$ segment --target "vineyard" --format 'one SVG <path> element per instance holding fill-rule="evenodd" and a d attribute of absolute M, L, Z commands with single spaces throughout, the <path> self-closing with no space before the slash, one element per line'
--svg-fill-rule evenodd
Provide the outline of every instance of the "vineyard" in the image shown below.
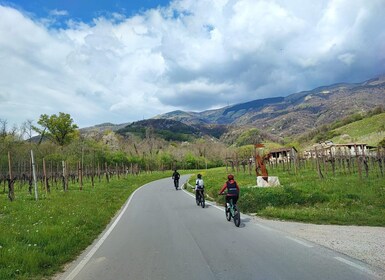
<path fill-rule="evenodd" d="M 179 166 L 186 167 L 188 164 L 174 160 L 166 162 L 151 160 L 147 158 L 131 160 L 122 153 L 109 153 L 105 151 L 80 147 L 77 153 L 72 153 L 62 150 L 62 154 L 48 152 L 45 156 L 43 150 L 36 145 L 34 149 L 27 150 L 25 144 L 17 146 L 25 149 L 16 149 L 0 154 L 0 186 L 3 192 L 7 194 L 10 201 L 15 200 L 15 189 L 26 191 L 37 200 L 39 195 L 48 195 L 52 189 L 67 191 L 71 188 L 82 190 L 85 182 L 89 182 L 93 189 L 95 184 L 108 183 L 112 177 L 120 178 L 147 172 L 171 170 Z M 369 177 L 384 178 L 385 170 L 385 151 L 382 147 L 367 155 L 363 154 L 355 154 L 339 153 L 332 155 L 322 150 L 317 151 L 315 158 L 305 158 L 300 155 L 284 158 L 278 161 L 269 160 L 267 156 L 266 164 L 271 173 L 279 169 L 283 172 L 296 175 L 311 171 L 317 174 L 320 180 L 330 177 L 357 175 L 360 179 Z M 250 175 L 255 175 L 255 162 L 249 159 L 254 157 L 255 151 L 248 149 L 246 156 L 236 152 L 233 158 L 228 157 L 217 163 L 225 162 L 227 172 L 246 172 Z M 194 165 L 195 169 L 205 168 L 204 162 Z M 47 142 L 45 148 L 49 147 L 54 148 Z"/>
<path fill-rule="evenodd" d="M 216 195 L 229 173 L 234 173 L 241 188 L 239 205 L 244 213 L 256 214 L 265 217 L 316 223 L 349 224 L 385 226 L 385 153 L 382 148 L 369 155 L 339 154 L 332 156 L 319 152 L 317 157 L 306 159 L 300 155 L 277 161 L 266 160 L 265 164 L 270 176 L 278 176 L 282 186 L 277 188 L 256 188 L 255 163 L 250 159 L 256 152 L 252 145 L 235 149 L 220 149 L 214 146 L 206 147 L 201 143 L 172 150 L 160 149 L 162 143 L 155 139 L 148 139 L 147 145 L 135 143 L 129 145 L 125 142 L 115 150 L 94 141 L 87 141 L 79 139 L 65 146 L 59 146 L 49 142 L 39 144 L 22 141 L 2 141 L 0 148 L 0 203 L 0 279 L 40 279 L 50 277 L 62 269 L 63 265 L 72 260 L 100 234 L 135 189 L 150 181 L 171 176 L 173 168 L 184 169 L 182 173 L 202 173 L 205 181 L 207 197 L 221 204 L 223 198 Z M 207 152 L 206 157 L 199 157 L 206 150 L 216 155 L 216 159 Z M 189 183 L 194 184 L 194 175 Z"/>

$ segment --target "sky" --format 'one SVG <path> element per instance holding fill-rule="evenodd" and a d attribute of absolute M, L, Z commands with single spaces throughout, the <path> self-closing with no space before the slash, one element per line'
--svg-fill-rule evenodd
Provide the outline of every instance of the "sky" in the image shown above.
<path fill-rule="evenodd" d="M 41 114 L 69 113 L 79 127 L 86 127 L 107 122 L 119 124 L 150 118 L 160 114 L 176 110 L 193 111 L 198 112 L 263 98 L 282 96 L 340 82 L 361 82 L 385 74 L 385 0 L 320 0 L 314 1 L 292 0 L 191 0 L 157 1 L 141 0 L 134 1 L 96 0 L 30 0 L 0 1 L 0 120 L 6 120 L 9 125 L 19 125 L 28 120 L 37 122 Z"/>

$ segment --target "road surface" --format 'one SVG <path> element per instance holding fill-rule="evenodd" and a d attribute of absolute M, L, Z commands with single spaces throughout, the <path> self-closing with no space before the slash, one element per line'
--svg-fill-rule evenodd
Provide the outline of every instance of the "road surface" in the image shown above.
<path fill-rule="evenodd" d="M 238 229 L 233 223 L 226 220 L 223 208 L 209 204 L 203 209 L 195 204 L 194 196 L 183 190 L 175 190 L 171 177 L 150 183 L 140 188 L 132 195 L 120 214 L 91 247 L 58 278 L 64 280 L 82 279 L 103 280 L 111 279 L 144 280 L 176 279 L 191 280 L 196 279 L 285 280 L 317 279 L 350 280 L 377 279 L 373 268 L 359 261 L 312 243 L 290 236 L 286 233 L 255 223 L 247 215 L 241 215 L 242 222 Z M 189 176 L 181 176 L 181 182 L 185 182 Z"/>

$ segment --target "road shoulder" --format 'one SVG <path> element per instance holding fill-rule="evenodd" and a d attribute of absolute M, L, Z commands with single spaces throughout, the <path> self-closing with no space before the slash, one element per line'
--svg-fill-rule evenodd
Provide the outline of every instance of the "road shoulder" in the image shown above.
<path fill-rule="evenodd" d="M 384 273 L 383 275 L 385 280 L 385 227 L 350 226 L 328 225 L 322 225 L 308 224 L 296 222 L 291 222 L 265 219 L 251 215 L 253 222 L 285 232 L 298 237 L 337 251 L 381 269 Z"/>

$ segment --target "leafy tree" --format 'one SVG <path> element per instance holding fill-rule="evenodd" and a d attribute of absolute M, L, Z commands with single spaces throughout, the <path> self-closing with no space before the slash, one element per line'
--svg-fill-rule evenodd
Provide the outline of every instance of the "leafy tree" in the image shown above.
<path fill-rule="evenodd" d="M 254 128 L 248 130 L 243 132 L 238 138 L 236 141 L 236 145 L 239 147 L 240 146 L 251 144 L 255 144 L 261 142 L 262 138 L 258 129 Z"/>
<path fill-rule="evenodd" d="M 237 149 L 238 157 L 241 159 L 247 159 L 254 156 L 255 152 L 254 149 L 254 145 L 244 145 L 246 146 L 242 146 Z"/>
<path fill-rule="evenodd" d="M 171 154 L 163 152 L 158 155 L 159 159 L 158 160 L 163 167 L 163 168 L 167 167 L 166 168 L 172 169 L 172 164 L 174 160 Z"/>
<path fill-rule="evenodd" d="M 41 138 L 46 137 L 52 141 L 60 146 L 63 146 L 69 143 L 76 137 L 78 132 L 77 130 L 78 126 L 72 122 L 73 120 L 70 115 L 60 112 L 58 117 L 56 114 L 49 116 L 43 113 L 40 117 L 38 123 L 43 129 L 33 126 L 33 129 L 41 135 Z"/>
<path fill-rule="evenodd" d="M 191 152 L 187 152 L 185 155 L 184 160 L 187 169 L 194 169 L 198 168 L 197 166 L 199 161 L 196 156 L 194 156 Z"/>

